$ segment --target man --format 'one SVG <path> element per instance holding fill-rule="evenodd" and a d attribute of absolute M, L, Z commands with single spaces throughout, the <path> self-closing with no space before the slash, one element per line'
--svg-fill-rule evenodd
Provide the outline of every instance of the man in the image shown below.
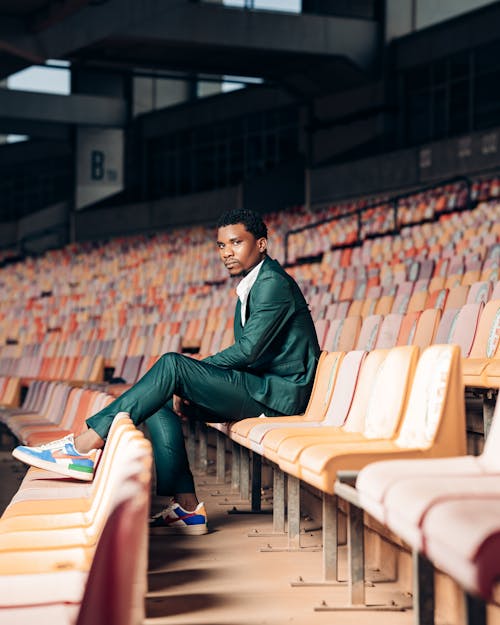
<path fill-rule="evenodd" d="M 278 263 L 267 256 L 267 227 L 257 213 L 246 209 L 226 212 L 219 220 L 217 242 L 220 257 L 231 276 L 242 278 L 237 287 L 238 298 L 234 321 L 235 344 L 201 361 L 176 353 L 167 353 L 132 387 L 108 406 L 87 420 L 88 430 L 73 439 L 73 435 L 39 447 L 18 446 L 13 453 L 16 458 L 28 464 L 85 480 L 92 480 L 98 450 L 103 447 L 113 418 L 120 411 L 128 412 L 136 425 L 146 421 L 153 445 L 157 476 L 157 490 L 159 495 L 173 495 L 173 503 L 150 521 L 151 531 L 155 533 L 180 533 L 201 534 L 207 532 L 206 513 L 203 505 L 198 502 L 185 448 L 180 416 L 216 422 L 245 419 L 264 413 L 269 416 L 299 414 L 304 411 L 310 395 L 320 351 L 313 322 L 303 295 L 295 282 Z"/>

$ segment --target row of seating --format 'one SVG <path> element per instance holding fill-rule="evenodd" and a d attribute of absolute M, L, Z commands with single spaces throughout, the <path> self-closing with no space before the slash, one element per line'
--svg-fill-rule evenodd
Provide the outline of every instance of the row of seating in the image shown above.
<path fill-rule="evenodd" d="M 112 243 L 109 248 L 83 249 L 72 260 L 68 250 L 50 253 L 44 258 L 16 268 L 16 283 L 6 278 L 7 296 L 0 312 L 0 334 L 18 345 L 5 345 L 1 354 L 6 358 L 20 355 L 16 349 L 43 342 L 45 356 L 86 356 L 93 346 L 75 346 L 75 341 L 102 341 L 98 348 L 106 351 L 107 366 L 114 366 L 118 357 L 168 351 L 158 347 L 160 340 L 159 333 L 155 335 L 156 348 L 149 334 L 143 334 L 166 313 L 165 306 L 169 302 L 168 318 L 182 317 L 174 335 L 186 337 L 174 349 L 197 348 L 204 339 L 202 354 L 213 352 L 220 337 L 220 330 L 227 322 L 227 312 L 231 307 L 222 305 L 233 296 L 228 283 L 217 286 L 210 286 L 181 270 L 175 252 L 177 239 L 168 236 L 150 240 L 144 237 L 137 237 Z M 454 297 L 463 298 L 465 289 L 449 295 L 446 291 L 425 294 L 421 291 L 446 284 L 445 272 L 452 272 L 451 278 L 467 268 L 470 280 L 473 265 L 468 265 L 467 254 L 455 260 L 444 253 L 455 251 L 460 241 L 476 249 L 470 262 L 478 262 L 481 250 L 491 255 L 483 261 L 489 264 L 490 279 L 498 269 L 497 238 L 494 219 L 485 226 L 483 208 L 474 211 L 460 214 L 460 221 L 471 224 L 469 235 L 457 241 L 453 231 L 458 225 L 451 215 L 446 223 L 425 224 L 419 228 L 442 227 L 454 249 L 440 250 L 444 257 L 438 259 L 424 258 L 405 263 L 374 264 L 370 251 L 380 248 L 396 249 L 396 239 L 368 240 L 362 247 L 342 252 L 346 266 L 335 271 L 335 255 L 340 253 L 325 254 L 321 268 L 335 273 L 335 289 L 340 288 L 343 293 L 330 293 L 329 304 L 336 307 L 335 316 L 347 314 L 346 305 L 336 299 L 345 298 L 353 289 L 354 278 L 347 275 L 357 267 L 367 267 L 368 275 L 366 305 L 360 308 L 364 316 L 377 306 L 401 313 L 410 301 L 404 291 L 415 278 L 410 308 L 417 310 L 432 305 L 451 305 Z M 206 252 L 213 261 L 203 264 L 207 270 L 206 279 L 216 282 L 221 270 L 220 264 L 208 249 L 209 232 L 198 229 L 190 233 L 195 258 Z M 50 275 L 51 289 L 34 297 L 20 278 L 27 269 L 30 283 L 36 283 L 35 268 Z M 324 297 L 324 282 L 321 278 L 312 288 L 317 290 L 308 293 L 309 283 L 305 279 L 302 286 L 311 302 L 315 317 L 332 317 L 324 299 L 323 310 L 316 310 L 316 296 Z M 210 311 L 217 307 L 226 312 L 212 325 L 218 328 L 210 337 L 204 322 Z M 173 258 L 168 277 L 164 271 L 158 272 L 157 260 L 160 253 Z M 421 238 L 424 250 L 442 239 L 426 229 Z M 96 293 L 91 295 L 82 291 L 90 276 L 95 279 Z M 119 334 L 125 323 L 128 328 L 137 324 L 138 331 L 131 330 L 129 337 Z M 425 276 L 430 264 L 434 274 L 424 286 Z M 353 312 L 360 309 L 359 299 L 353 299 Z M 75 292 L 69 294 L 59 293 L 64 286 Z M 390 297 L 396 288 L 401 292 L 391 302 Z M 358 298 L 362 295 L 358 284 L 353 295 Z M 17 292 L 16 306 L 9 294 Z M 356 268 L 356 281 L 363 278 Z M 19 304 L 26 297 L 26 310 Z M 208 294 L 215 290 L 216 300 Z M 408 230 L 415 234 L 417 226 Z"/>
<path fill-rule="evenodd" d="M 309 224 L 333 217 L 343 217 L 336 221 L 323 224 L 320 230 L 306 230 L 306 234 L 316 239 L 314 243 L 316 251 L 320 250 L 324 251 L 332 245 L 344 244 L 356 241 L 359 235 L 363 238 L 367 236 L 393 231 L 398 227 L 428 219 L 433 219 L 442 214 L 465 207 L 467 200 L 467 186 L 462 182 L 432 189 L 402 197 L 395 204 L 384 198 L 374 198 L 370 201 L 360 201 L 335 205 L 331 205 L 320 211 L 316 219 L 310 217 Z M 298 232 L 292 238 L 291 255 L 295 258 L 302 253 L 305 240 L 302 232 Z M 362 211 L 360 222 L 355 211 Z M 313 237 L 317 233 L 321 237 Z"/>
<path fill-rule="evenodd" d="M 500 510 L 498 449 L 500 432 L 500 401 L 498 401 L 492 426 L 482 454 L 475 456 L 374 462 L 357 473 L 347 472 L 338 475 L 334 492 L 349 504 L 349 548 L 352 561 L 364 562 L 362 526 L 356 521 L 364 511 L 403 540 L 412 549 L 414 561 L 413 593 L 421 623 L 433 623 L 435 605 L 434 568 L 449 575 L 466 593 L 466 624 L 479 625 L 487 622 L 486 603 L 496 600 L 500 575 L 499 542 L 500 536 Z M 364 603 L 364 570 L 350 566 L 351 582 L 351 604 Z"/>
<path fill-rule="evenodd" d="M 433 274 L 423 280 L 439 279 L 445 295 L 424 294 L 435 299 L 433 308 L 411 310 L 415 317 L 390 317 L 392 308 L 382 315 L 359 314 L 355 325 L 356 342 L 348 348 L 322 343 L 333 352 L 322 356 L 314 391 L 304 418 L 247 421 L 219 429 L 239 449 L 233 465 L 248 463 L 250 450 L 257 480 L 258 461 L 263 459 L 275 468 L 275 518 L 284 518 L 284 497 L 278 496 L 285 473 L 288 477 L 288 532 L 290 543 L 300 542 L 298 504 L 301 482 L 320 489 L 324 498 L 325 577 L 332 577 L 332 553 L 337 549 L 337 533 L 333 530 L 334 484 L 339 468 L 359 468 L 379 457 L 404 455 L 417 456 L 465 453 L 465 425 L 463 411 L 463 379 L 460 369 L 478 358 L 479 382 L 493 387 L 498 381 L 484 374 L 498 363 L 498 301 L 487 298 L 442 310 L 441 300 L 449 302 L 453 285 L 446 280 L 461 276 L 461 288 L 468 263 L 482 260 L 479 277 L 484 277 L 489 292 L 498 278 L 498 232 L 489 205 L 436 223 L 407 229 L 397 244 L 395 238 L 372 239 L 354 250 L 339 252 L 343 265 L 326 268 L 325 264 L 338 252 L 324 255 L 322 265 L 297 268 L 307 294 L 329 292 L 331 304 L 340 305 L 340 292 L 353 265 L 365 266 L 367 288 L 381 287 L 376 298 L 404 296 L 402 283 L 411 281 L 415 293 L 415 276 L 428 271 L 427 260 L 431 260 Z M 214 254 L 206 230 L 186 231 L 186 241 L 171 235 L 150 239 L 118 240 L 108 247 L 68 249 L 16 268 L 15 277 L 6 281 L 8 297 L 0 306 L 0 338 L 13 344 L 4 347 L 13 352 L 44 342 L 42 358 L 61 358 L 77 355 L 81 346 L 68 341 L 115 341 L 111 353 L 117 377 L 132 376 L 150 361 L 145 347 L 149 337 L 158 340 L 159 334 L 138 331 L 128 338 L 131 325 L 151 326 L 165 314 L 171 323 L 180 323 L 173 334 L 184 333 L 184 345 L 210 354 L 229 338 L 227 319 L 234 306 L 224 306 L 234 296 L 218 262 L 203 262 Z M 49 415 L 50 423 L 31 413 L 6 421 L 20 439 L 30 444 L 55 438 L 62 433 L 78 428 L 79 408 L 87 389 L 68 389 L 38 381 L 31 384 L 23 408 Z M 354 317 L 339 319 L 328 317 L 317 328 L 323 331 L 323 341 L 338 338 Z M 425 318 L 429 342 L 459 342 L 461 346 L 433 345 L 421 355 L 412 333 Z M 457 223 L 469 224 L 467 236 L 456 237 Z M 243 476 L 240 487 L 260 497 L 260 489 L 251 488 Z M 457 250 L 461 252 L 463 273 L 451 257 Z M 158 271 L 159 259 L 166 256 L 168 270 Z M 96 283 L 95 293 L 85 293 L 90 279 Z M 364 280 L 365 275 L 357 271 L 350 280 Z M 220 307 L 220 314 L 207 318 L 213 307 Z M 59 349 L 75 349 L 77 354 L 60 353 Z M 191 260 L 187 264 L 183 249 L 189 249 Z M 200 276 L 191 268 L 195 265 L 203 266 Z M 30 358 L 36 355 L 25 353 L 17 358 Z M 407 340 L 399 339 L 404 326 Z"/>
<path fill-rule="evenodd" d="M 0 271 L 0 282 L 5 290 L 5 297 L 0 304 L 0 339 L 21 344 L 34 343 L 53 335 L 65 341 L 81 328 L 101 327 L 106 335 L 98 338 L 114 338 L 114 328 L 158 322 L 168 314 L 169 320 L 183 322 L 193 315 L 201 319 L 206 312 L 230 295 L 231 289 L 223 268 L 213 252 L 213 233 L 210 229 L 178 230 L 179 238 L 189 244 L 179 251 L 179 241 L 174 234 L 118 240 L 95 248 L 72 246 Z M 474 279 L 484 281 L 481 273 L 498 268 L 498 258 L 494 246 L 500 235 L 495 217 L 496 210 L 487 206 L 494 213 L 485 219 L 486 210 L 481 207 L 441 222 L 412 227 L 399 238 L 387 237 L 366 240 L 361 247 L 338 252 L 324 253 L 322 264 L 309 265 L 308 271 L 317 286 L 336 289 L 346 281 L 362 279 L 362 275 L 346 275 L 357 267 L 368 269 L 367 287 L 379 285 L 385 289 L 404 281 L 413 281 L 420 262 L 421 279 L 425 279 L 425 262 L 431 261 L 436 278 L 477 271 L 471 263 L 482 262 L 480 275 Z M 271 231 L 271 255 L 282 259 L 282 255 L 274 247 L 276 234 L 279 240 L 280 233 Z M 308 296 L 307 275 L 298 277 Z M 93 284 L 92 294 L 85 289 L 90 279 Z M 413 241 L 410 248 L 403 249 L 406 240 Z M 468 233 L 465 237 L 457 239 L 457 233 Z M 404 252 L 404 258 L 395 259 L 399 252 Z M 460 257 L 460 262 L 450 259 L 455 255 Z M 342 287 L 347 292 L 352 285 L 347 284 Z M 490 261 L 491 267 L 481 269 Z M 362 297 L 359 288 L 356 297 Z M 340 253 L 341 263 L 336 259 Z"/>
<path fill-rule="evenodd" d="M 182 338 L 174 330 L 180 330 L 179 324 L 171 324 L 166 338 L 162 332 L 167 330 L 167 324 L 158 324 L 153 333 L 153 326 L 131 327 L 129 337 L 112 341 L 79 341 L 75 339 L 66 342 L 52 341 L 44 344 L 44 349 L 40 349 L 40 345 L 8 346 L 1 351 L 7 355 L 0 357 L 0 374 L 29 378 L 74 380 L 102 383 L 105 365 L 114 367 L 114 377 L 129 383 L 136 382 L 163 352 L 194 348 L 203 357 L 232 343 L 232 328 L 228 322 L 227 307 L 225 316 L 209 315 L 205 322 L 198 318 L 190 321 Z M 449 342 L 449 330 L 453 326 L 455 333 L 461 329 L 461 324 L 455 329 L 456 320 L 461 320 L 464 314 L 458 314 L 461 308 L 468 311 L 471 321 L 476 314 L 476 323 L 470 326 L 471 332 L 475 327 L 482 303 L 500 297 L 500 283 L 476 283 L 469 289 L 463 287 L 435 292 L 429 295 L 424 292 L 413 294 L 407 313 L 393 311 L 392 296 L 384 296 L 379 300 L 361 300 L 331 304 L 327 308 L 332 317 L 316 318 L 316 327 L 321 347 L 330 350 L 370 349 L 414 342 L 422 347 L 435 341 Z M 113 345 L 121 345 L 121 352 L 110 353 L 109 349 Z M 54 354 L 93 351 L 93 354 L 56 355 Z M 421 296 L 417 302 L 415 295 Z"/>
<path fill-rule="evenodd" d="M 409 312 L 404 315 L 395 313 L 370 315 L 364 318 L 360 315 L 353 315 L 343 319 L 318 319 L 315 324 L 321 348 L 329 351 L 358 349 L 369 350 L 376 348 L 388 348 L 398 345 L 414 344 L 424 348 L 434 342 L 446 343 L 455 342 L 461 345 L 463 355 L 475 358 L 487 358 L 488 353 L 494 357 L 497 345 L 491 336 L 495 336 L 497 320 L 496 313 L 500 299 L 496 299 L 488 303 L 485 311 L 482 302 L 466 304 L 460 308 L 453 307 L 442 314 L 439 308 Z M 135 383 L 154 363 L 160 354 L 151 355 L 147 348 L 147 343 L 143 343 L 145 355 L 130 355 L 120 356 L 115 362 L 113 377 L 115 382 L 130 384 Z M 233 331 L 227 328 L 224 333 L 214 330 L 208 333 L 213 350 L 205 348 L 206 342 L 202 341 L 199 356 L 209 354 L 230 344 Z M 0 360 L 0 372 L 18 374 L 25 373 L 22 360 L 17 367 L 5 368 L 5 361 Z M 113 396 L 123 389 L 123 386 L 111 386 Z M 32 375 L 44 379 L 35 366 L 31 371 Z M 487 377 L 477 385 L 488 386 Z M 89 381 L 102 381 L 102 378 L 88 377 Z M 41 361 L 39 356 L 36 360 L 32 357 L 29 362 Z M 191 345 L 196 346 L 197 342 L 194 336 Z"/>
<path fill-rule="evenodd" d="M 83 355 L 79 356 L 58 356 L 48 357 L 36 356 L 20 358 L 10 357 L 0 357 L 0 375 L 15 376 L 26 379 L 35 378 L 43 380 L 61 380 L 70 381 L 74 384 L 81 384 L 91 382 L 102 382 L 104 378 L 104 357 L 100 355 L 92 356 Z"/>
<path fill-rule="evenodd" d="M 498 255 L 500 248 L 496 242 L 481 253 L 468 251 L 466 255 L 451 259 L 443 257 L 438 261 L 428 258 L 411 255 L 403 261 L 395 261 L 384 264 L 374 263 L 363 257 L 361 248 L 352 248 L 325 253 L 319 267 L 313 264 L 299 265 L 291 270 L 312 296 L 321 293 L 330 302 L 395 294 L 402 284 L 410 293 L 424 290 L 431 291 L 441 288 L 450 288 L 461 285 L 469 286 L 476 282 L 494 281 L 498 279 Z M 489 234 L 494 242 L 498 237 L 494 234 Z"/>
<path fill-rule="evenodd" d="M 317 331 L 321 347 L 328 351 L 349 351 L 355 349 L 368 351 L 379 348 L 389 348 L 399 345 L 415 345 L 424 348 L 434 343 L 459 345 L 464 362 L 464 379 L 467 386 L 494 388 L 498 386 L 498 364 L 500 360 L 499 344 L 500 332 L 500 299 L 490 300 L 485 307 L 482 302 L 465 305 L 461 307 L 448 310 L 443 313 L 438 309 L 431 309 L 400 315 L 392 313 L 385 316 L 379 315 L 371 315 L 362 320 L 360 316 L 331 321 L 323 320 L 316 322 Z"/>
<path fill-rule="evenodd" d="M 17 625 L 28 622 L 88 625 L 103 623 L 110 625 L 141 625 L 144 617 L 144 599 L 147 586 L 147 522 L 149 511 L 152 459 L 151 446 L 125 413 L 119 413 L 113 423 L 92 484 L 77 483 L 54 474 L 30 468 L 17 492 L 0 519 L 0 619 L 3 625 Z"/>
<path fill-rule="evenodd" d="M 401 458 L 400 466 L 404 468 L 408 458 L 433 458 L 466 454 L 466 433 L 461 350 L 457 345 L 431 345 L 420 354 L 417 346 L 402 346 L 384 350 L 322 353 L 311 399 L 304 415 L 278 419 L 260 417 L 227 424 L 212 424 L 222 435 L 221 449 L 225 448 L 224 440 L 227 436 L 233 443 L 233 472 L 247 476 L 251 453 L 254 473 L 260 471 L 260 459 L 274 468 L 274 526 L 278 533 L 284 530 L 285 501 L 288 501 L 287 531 L 290 548 L 300 548 L 300 483 L 311 486 L 323 493 L 323 581 L 338 580 L 336 479 L 339 472 L 358 470 L 379 460 Z M 260 497 L 259 490 L 244 481 L 240 486 L 241 495 Z M 386 462 L 384 475 L 387 480 L 397 481 L 400 473 Z M 405 508 L 410 512 L 417 506 L 406 499 L 400 510 L 399 524 L 404 527 Z M 374 497 L 378 491 L 366 482 L 365 497 Z M 463 461 L 482 468 L 482 460 L 471 460 Z M 260 501 L 252 500 L 252 507 L 260 509 Z M 493 450 L 495 437 L 486 448 Z M 222 466 L 219 478 L 224 479 L 225 471 Z M 286 497 L 284 491 L 285 477 L 288 484 Z M 360 599 L 355 597 L 354 605 L 359 607 Z M 369 475 L 370 468 L 361 471 L 360 480 L 365 471 Z M 437 469 L 444 461 L 435 460 Z M 243 461 L 248 469 L 242 474 Z"/>
<path fill-rule="evenodd" d="M 365 297 L 355 293 L 352 297 L 345 297 L 351 293 L 345 290 L 346 282 L 343 287 L 344 297 L 337 298 L 332 294 L 318 291 L 310 295 L 308 300 L 310 304 L 312 315 L 315 320 L 325 318 L 334 319 L 359 314 L 364 317 L 370 314 L 406 313 L 429 308 L 439 308 L 443 310 L 450 308 L 457 308 L 467 303 L 486 302 L 500 297 L 500 281 L 480 281 L 474 282 L 470 285 L 459 285 L 451 288 L 443 287 L 433 288 L 426 279 L 415 283 L 409 282 L 404 282 L 385 288 L 378 285 L 370 287 L 366 292 Z M 433 278 L 432 282 L 437 283 Z"/>
<path fill-rule="evenodd" d="M 52 382 L 36 380 L 30 383 L 22 405 L 19 409 L 10 410 L 6 409 L 0 411 L 0 423 L 4 424 L 16 438 L 24 444 L 38 445 L 63 437 L 72 432 L 78 434 L 85 429 L 84 421 L 89 416 L 105 407 L 113 400 L 112 396 L 104 392 L 87 388 L 74 387 L 62 382 Z"/>
<path fill-rule="evenodd" d="M 0 376 L 0 407 L 14 407 L 19 405 L 21 398 L 21 381 L 18 377 L 4 376 Z"/>
<path fill-rule="evenodd" d="M 317 219 L 311 219 L 310 226 L 306 229 L 293 232 L 289 238 L 288 259 L 294 262 L 298 260 L 319 255 L 334 247 L 351 245 L 377 237 L 386 240 L 392 238 L 394 232 L 400 229 L 401 244 L 411 251 L 411 255 L 425 246 L 420 236 L 421 232 L 431 233 L 430 244 L 438 246 L 429 250 L 433 255 L 443 251 L 442 246 L 458 240 L 448 235 L 444 238 L 432 236 L 438 231 L 427 224 L 420 226 L 418 216 L 396 223 L 394 211 L 387 203 L 382 203 L 363 213 L 360 220 L 357 214 L 351 214 L 336 220 L 316 225 Z M 394 254 L 391 246 L 384 250 L 380 249 L 375 245 L 366 245 L 375 259 L 389 261 L 397 259 L 402 260 L 405 256 L 405 252 Z M 448 214 L 442 215 L 429 204 L 429 212 L 421 218 L 425 220 L 438 221 L 444 230 L 453 223 Z M 486 221 L 495 214 L 495 201 L 479 203 L 476 214 L 482 213 Z M 477 232 L 481 232 L 481 224 L 475 224 L 475 231 L 462 231 L 465 236 L 475 236 Z M 452 211 L 458 211 L 465 206 L 453 206 Z M 415 240 L 412 235 L 418 235 Z"/>

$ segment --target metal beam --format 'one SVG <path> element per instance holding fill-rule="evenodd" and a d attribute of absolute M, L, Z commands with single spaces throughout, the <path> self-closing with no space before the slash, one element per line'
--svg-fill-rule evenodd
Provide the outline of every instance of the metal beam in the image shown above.
<path fill-rule="evenodd" d="M 134 0 L 109 0 L 101 5 L 88 5 L 35 34 L 20 33 L 3 36 L 3 43 L 23 54 L 45 58 L 69 58 L 100 42 L 104 42 L 113 49 L 113 39 L 134 39 L 174 45 L 190 45 L 205 48 L 214 46 L 236 50 L 277 53 L 347 57 L 350 61 L 363 69 L 371 67 L 377 52 L 379 25 L 372 21 L 347 18 L 246 11 L 217 5 L 194 4 L 185 0 L 142 0 L 139 4 Z M 255 68 L 258 75 L 263 66 Z"/>
<path fill-rule="evenodd" d="M 120 99 L 83 95 L 65 95 L 45 94 L 5 89 L 0 89 L 0 118 L 4 120 L 22 120 L 68 124 L 114 127 L 123 127 L 127 120 L 127 106 L 125 100 Z"/>
<path fill-rule="evenodd" d="M 184 3 L 176 9 L 135 22 L 130 28 L 119 34 L 147 40 L 159 40 L 196 45 L 226 47 L 261 51 L 298 53 L 331 56 L 346 56 L 361 67 L 368 68 L 372 63 L 377 44 L 378 24 L 368 20 L 310 15 L 297 15 L 268 12 L 254 12 L 211 5 Z"/>
<path fill-rule="evenodd" d="M 0 113 L 0 134 L 5 135 L 26 135 L 31 138 L 42 139 L 47 139 L 57 141 L 69 141 L 71 136 L 71 126 L 67 124 L 38 121 L 34 121 L 23 119 L 9 119 L 3 118 Z"/>

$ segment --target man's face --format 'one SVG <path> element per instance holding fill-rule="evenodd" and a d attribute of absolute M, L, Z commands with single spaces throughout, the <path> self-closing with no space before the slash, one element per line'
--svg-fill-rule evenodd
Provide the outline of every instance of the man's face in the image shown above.
<path fill-rule="evenodd" d="M 247 231 L 244 224 L 240 223 L 221 227 L 218 231 L 217 244 L 221 259 L 228 270 L 231 276 L 236 276 L 245 275 L 263 259 L 267 246 L 267 241 L 264 237 L 256 239 L 253 234 Z"/>

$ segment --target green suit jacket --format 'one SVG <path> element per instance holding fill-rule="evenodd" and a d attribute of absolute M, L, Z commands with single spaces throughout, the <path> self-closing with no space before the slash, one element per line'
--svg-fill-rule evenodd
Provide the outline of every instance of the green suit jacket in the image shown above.
<path fill-rule="evenodd" d="M 301 414 L 305 409 L 311 392 L 320 351 L 314 325 L 306 302 L 296 282 L 283 269 L 278 262 L 266 257 L 248 297 L 245 326 L 241 325 L 241 303 L 237 302 L 234 321 L 235 344 L 204 360 L 217 366 L 246 372 L 245 385 L 251 397 L 273 411 L 282 414 Z"/>

